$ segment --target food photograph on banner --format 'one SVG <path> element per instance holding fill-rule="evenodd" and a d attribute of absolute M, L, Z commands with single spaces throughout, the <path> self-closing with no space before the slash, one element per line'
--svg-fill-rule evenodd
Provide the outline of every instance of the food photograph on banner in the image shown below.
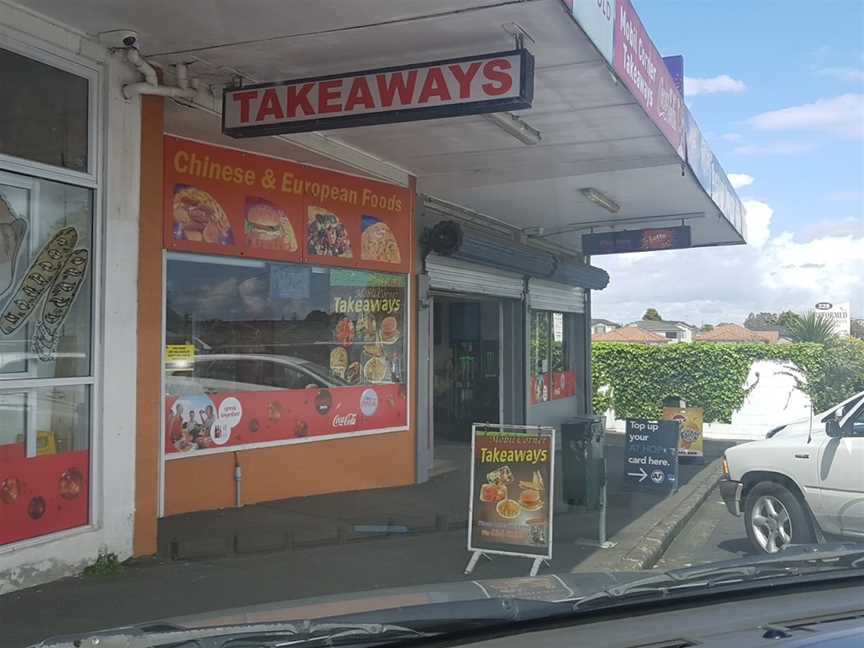
<path fill-rule="evenodd" d="M 554 433 L 551 428 L 526 428 L 517 426 L 477 424 L 473 428 L 472 449 L 470 511 L 468 551 L 484 553 L 502 553 L 535 558 L 551 558 L 552 546 Z"/>
<path fill-rule="evenodd" d="M 165 227 L 166 265 L 165 380 L 165 457 L 169 459 L 261 446 L 278 445 L 408 429 L 407 373 L 410 240 L 410 197 L 406 189 L 247 153 L 166 137 Z"/>

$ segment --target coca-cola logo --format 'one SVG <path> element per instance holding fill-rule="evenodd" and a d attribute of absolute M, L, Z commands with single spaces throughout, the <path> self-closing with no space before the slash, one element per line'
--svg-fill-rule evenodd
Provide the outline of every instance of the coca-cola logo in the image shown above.
<path fill-rule="evenodd" d="M 358 415 L 353 412 L 342 415 L 338 415 L 333 418 L 332 423 L 332 427 L 343 427 L 355 425 L 357 422 Z"/>

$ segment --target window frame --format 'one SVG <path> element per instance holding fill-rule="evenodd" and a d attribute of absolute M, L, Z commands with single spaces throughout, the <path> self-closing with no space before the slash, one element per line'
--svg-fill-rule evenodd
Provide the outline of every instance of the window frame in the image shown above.
<path fill-rule="evenodd" d="M 575 349 L 576 342 L 574 338 L 568 339 L 568 333 L 573 331 L 574 319 L 579 313 L 541 308 L 535 308 L 528 306 L 527 311 L 528 328 L 526 337 L 527 341 L 527 371 L 526 397 L 527 407 L 536 407 L 558 400 L 564 400 L 564 397 L 552 398 L 550 390 L 545 400 L 532 401 L 533 381 L 538 376 L 547 376 L 558 372 L 553 369 L 553 345 L 558 344 L 554 340 L 554 314 L 558 313 L 562 314 L 563 337 L 560 343 L 562 347 L 563 373 L 571 372 L 578 373 L 576 365 L 577 361 Z M 539 371 L 535 366 L 533 354 L 535 327 L 535 318 L 536 314 L 542 314 L 547 323 L 547 342 L 546 371 Z M 547 390 L 551 389 L 548 384 Z"/>
<path fill-rule="evenodd" d="M 88 133 L 87 170 L 82 172 L 14 156 L 0 152 L 0 168 L 4 169 L 11 165 L 17 166 L 23 174 L 94 189 L 100 184 L 102 131 L 101 127 L 102 119 L 101 101 L 102 93 L 102 74 L 101 67 L 80 57 L 56 54 L 6 35 L 0 30 L 0 48 L 69 73 L 86 79 L 88 83 Z"/>
<path fill-rule="evenodd" d="M 413 329 L 419 305 L 415 298 L 414 274 L 410 272 L 390 272 L 372 269 L 354 268 L 341 268 L 337 266 L 319 266 L 313 263 L 285 262 L 308 267 L 324 267 L 328 270 L 345 269 L 380 274 L 389 274 L 404 278 L 405 304 L 405 315 L 403 333 L 405 343 L 404 372 L 404 381 L 406 392 L 405 424 L 387 428 L 364 430 L 295 439 L 268 441 L 199 451 L 195 456 L 201 457 L 216 454 L 262 450 L 277 447 L 283 447 L 393 433 L 410 431 L 412 426 L 412 414 L 415 410 L 414 377 L 413 370 L 415 359 L 415 334 Z M 191 257 L 204 257 L 226 265 L 248 262 L 247 258 L 162 249 L 161 299 L 162 319 L 160 361 L 163 369 L 160 373 L 160 418 L 158 492 L 158 518 L 165 517 L 166 483 L 166 466 L 168 462 L 186 460 L 186 455 L 170 455 L 165 451 L 166 419 L 166 371 L 167 321 L 168 265 L 169 258 L 187 260 Z M 265 263 L 284 263 L 276 260 L 264 260 Z"/>
<path fill-rule="evenodd" d="M 104 153 L 107 100 L 104 64 L 53 46 L 0 25 L 0 48 L 86 79 L 88 84 L 87 172 L 77 171 L 0 153 L 0 172 L 60 183 L 86 189 L 91 192 L 90 299 L 90 366 L 87 376 L 62 378 L 13 377 L 0 379 L 0 392 L 27 392 L 28 401 L 35 402 L 37 388 L 85 386 L 89 394 L 89 477 L 88 522 L 80 526 L 0 545 L 0 556 L 23 549 L 91 532 L 102 527 L 103 517 L 100 495 L 102 491 L 101 451 L 103 390 L 102 385 L 102 346 L 104 341 L 103 310 L 103 279 L 102 254 L 104 237 L 105 189 Z M 26 447 L 28 458 L 35 456 L 36 447 L 35 408 L 27 410 L 28 425 Z"/>

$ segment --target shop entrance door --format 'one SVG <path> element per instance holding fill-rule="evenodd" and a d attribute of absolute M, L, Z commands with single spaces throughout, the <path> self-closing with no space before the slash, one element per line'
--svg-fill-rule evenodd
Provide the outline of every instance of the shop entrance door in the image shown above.
<path fill-rule="evenodd" d="M 496 422 L 500 420 L 500 400 L 501 300 L 446 297 L 435 297 L 433 317 L 433 377 L 434 437 L 436 448 L 442 443 L 463 445 L 470 444 L 471 423 L 479 421 Z"/>
<path fill-rule="evenodd" d="M 432 350 L 430 378 L 432 399 L 431 426 L 432 456 L 430 476 L 453 470 L 467 469 L 470 457 L 471 427 L 474 422 L 489 422 L 520 423 L 524 415 L 523 403 L 522 360 L 524 345 L 520 324 L 522 317 L 522 301 L 513 299 L 438 293 L 431 295 L 432 315 Z"/>

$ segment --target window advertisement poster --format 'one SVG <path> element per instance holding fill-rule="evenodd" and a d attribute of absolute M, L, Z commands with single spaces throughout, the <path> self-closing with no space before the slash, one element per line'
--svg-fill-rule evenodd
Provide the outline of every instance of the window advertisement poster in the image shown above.
<path fill-rule="evenodd" d="M 546 428 L 483 424 L 474 424 L 472 431 L 471 490 L 470 495 L 468 549 L 473 552 L 510 554 L 535 558 L 551 558 L 552 552 L 554 429 Z"/>
<path fill-rule="evenodd" d="M 692 457 L 704 460 L 704 439 L 703 435 L 704 409 L 697 407 L 678 408 L 664 407 L 662 419 L 668 421 L 676 421 L 680 423 L 678 450 L 679 457 Z"/>
<path fill-rule="evenodd" d="M 167 297 L 165 375 L 165 454 L 170 459 L 264 444 L 274 445 L 368 433 L 407 429 L 406 314 L 407 279 L 404 275 L 250 260 L 243 261 L 216 256 L 169 253 L 167 263 Z"/>
<path fill-rule="evenodd" d="M 630 0 L 617 0 L 614 24 L 614 51 L 613 68 L 652 120 L 663 133 L 681 158 L 685 158 L 685 146 L 684 101 L 666 64 L 648 35 Z"/>
<path fill-rule="evenodd" d="M 164 240 L 167 249 L 290 262 L 304 262 L 408 273 L 411 251 L 410 237 L 412 197 L 406 188 L 273 158 L 166 135 L 164 148 L 165 196 Z"/>

